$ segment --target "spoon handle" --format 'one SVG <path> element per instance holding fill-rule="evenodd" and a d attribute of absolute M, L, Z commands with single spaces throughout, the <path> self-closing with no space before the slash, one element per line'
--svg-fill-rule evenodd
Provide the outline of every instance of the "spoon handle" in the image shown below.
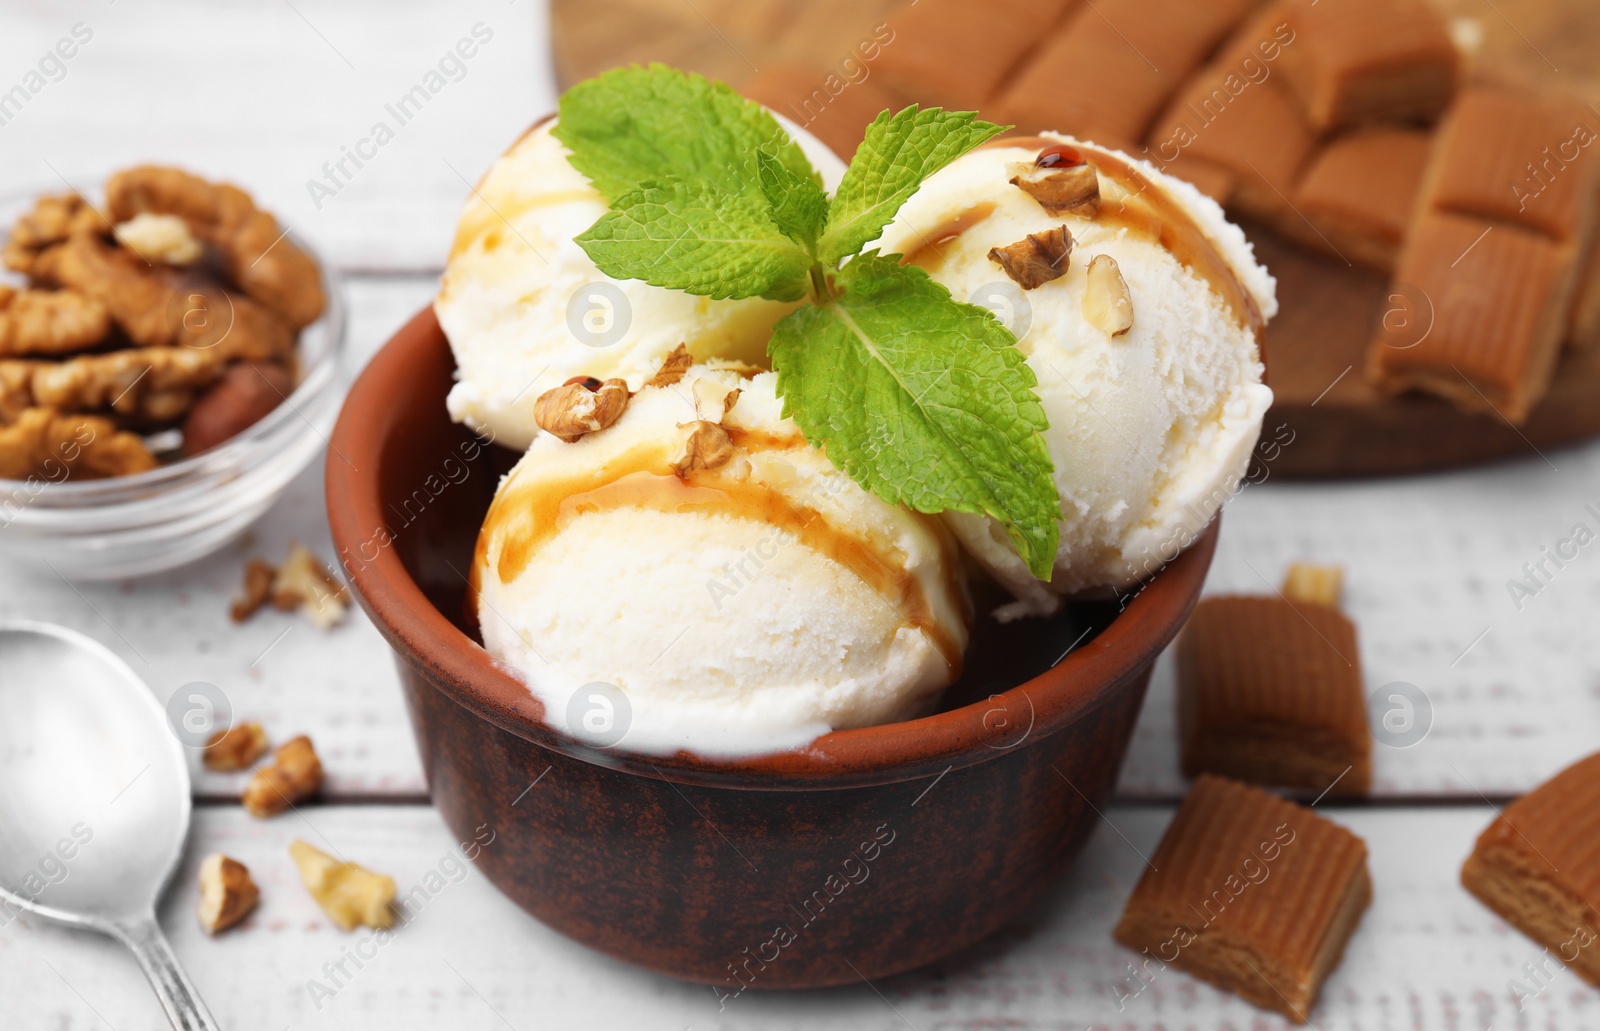
<path fill-rule="evenodd" d="M 221 1031 L 201 999 L 198 992 L 184 971 L 163 934 L 153 913 L 116 924 L 116 935 L 133 953 L 155 991 L 175 1031 Z"/>

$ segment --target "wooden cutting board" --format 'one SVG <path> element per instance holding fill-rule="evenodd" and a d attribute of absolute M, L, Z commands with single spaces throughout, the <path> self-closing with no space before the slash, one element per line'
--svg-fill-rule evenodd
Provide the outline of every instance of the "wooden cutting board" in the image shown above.
<path fill-rule="evenodd" d="M 1269 467 L 1273 476 L 1330 477 L 1410 473 L 1538 453 L 1600 435 L 1600 350 L 1565 354 L 1550 393 L 1525 426 L 1513 427 L 1491 415 L 1465 415 L 1439 399 L 1417 395 L 1391 399 L 1372 390 L 1363 374 L 1365 349 L 1390 297 L 1386 276 L 1312 254 L 1263 230 L 1252 230 L 1259 256 L 1278 278 L 1282 311 L 1268 331 L 1269 375 L 1276 398 L 1266 437 L 1279 425 L 1290 427 L 1293 443 L 1275 450 Z M 562 87 L 617 65 L 658 60 L 743 87 L 768 65 L 797 65 L 826 70 L 834 67 L 881 24 L 894 25 L 893 11 L 905 0 L 551 0 L 551 14 L 556 68 Z M 1502 79 L 1545 85 L 1600 101 L 1600 2 L 1578 0 L 1435 0 L 1449 16 L 1473 18 L 1483 30 L 1479 65 Z M 981 0 L 974 0 L 975 16 L 984 17 Z"/>

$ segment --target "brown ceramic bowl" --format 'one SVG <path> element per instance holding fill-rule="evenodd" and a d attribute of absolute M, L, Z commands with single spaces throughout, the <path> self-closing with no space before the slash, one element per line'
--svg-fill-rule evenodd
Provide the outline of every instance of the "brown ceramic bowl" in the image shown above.
<path fill-rule="evenodd" d="M 466 576 L 478 528 L 508 456 L 450 422 L 444 408 L 454 362 L 431 309 L 401 329 L 357 379 L 337 424 L 327 467 L 327 499 L 335 544 L 360 601 L 397 653 L 402 683 L 434 802 L 461 842 L 495 836 L 476 863 L 519 906 L 566 935 L 614 957 L 726 991 L 824 986 L 881 977 L 921 966 L 978 941 L 1017 917 L 1057 879 L 1096 826 L 1114 783 L 1157 655 L 1179 630 L 1198 595 L 1215 546 L 1215 525 L 1125 605 L 1069 606 L 1059 618 L 1005 626 L 981 617 L 964 680 L 948 692 L 945 710 L 919 720 L 827 734 L 805 749 L 740 761 L 648 757 L 590 747 L 543 723 L 542 705 L 475 642 L 462 615 Z"/>

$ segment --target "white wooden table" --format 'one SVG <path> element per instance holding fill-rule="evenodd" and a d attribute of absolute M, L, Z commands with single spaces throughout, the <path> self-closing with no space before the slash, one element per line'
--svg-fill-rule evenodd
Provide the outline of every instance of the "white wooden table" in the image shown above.
<path fill-rule="evenodd" d="M 281 556 L 292 539 L 330 554 L 318 467 L 307 471 L 246 539 L 197 566 L 132 583 L 83 585 L 0 566 L 0 613 L 52 620 L 86 631 L 122 654 L 162 697 L 196 679 L 221 685 L 238 714 L 315 738 L 330 776 L 324 798 L 299 820 L 253 821 L 232 803 L 239 779 L 196 771 L 197 817 L 190 863 L 169 894 L 162 922 L 224 1028 L 289 1028 L 848 1028 L 1275 1029 L 1285 1022 L 1171 970 L 1119 1010 L 1115 994 L 1133 958 L 1108 933 L 1184 787 L 1176 769 L 1170 661 L 1163 659 L 1121 779 L 1121 796 L 1067 881 L 1027 922 L 939 968 L 875 984 L 808 994 L 747 995 L 719 1014 L 710 991 L 643 973 L 576 946 L 524 915 L 471 870 L 328 999 L 307 990 L 353 940 L 332 927 L 297 883 L 284 849 L 290 836 L 320 837 L 409 888 L 441 864 L 452 838 L 429 805 L 388 650 L 360 613 L 326 636 L 295 617 L 269 612 L 238 628 L 225 615 L 246 555 Z M 1429 734 L 1413 748 L 1378 747 L 1373 801 L 1318 807 L 1368 840 L 1377 898 L 1312 1017 L 1319 1029 L 1591 1028 L 1600 1026 L 1600 994 L 1565 971 L 1520 1007 L 1509 986 L 1542 952 L 1460 889 L 1457 870 L 1493 808 L 1600 745 L 1600 550 L 1587 549 L 1519 612 L 1505 585 L 1600 501 L 1600 445 L 1474 471 L 1375 483 L 1252 486 L 1230 506 L 1208 591 L 1264 591 L 1296 557 L 1344 563 L 1369 689 L 1398 680 L 1419 686 L 1432 706 Z M 89 180 L 136 160 L 166 160 L 239 181 L 316 243 L 347 273 L 352 321 L 346 374 L 353 374 L 401 321 L 429 300 L 466 183 L 554 98 L 539 0 L 359 3 L 348 0 L 11 0 L 0 13 L 0 92 L 22 81 L 47 49 L 81 22 L 93 36 L 0 130 L 0 191 Z M 159 1029 L 166 1025 L 131 961 L 109 942 L 20 920 L 0 930 L 0 1029 Z M 493 34 L 477 55 L 330 198 L 308 188 L 455 44 L 480 23 Z M 264 890 L 261 909 L 235 932 L 207 941 L 194 922 L 196 858 L 217 849 L 248 863 Z"/>

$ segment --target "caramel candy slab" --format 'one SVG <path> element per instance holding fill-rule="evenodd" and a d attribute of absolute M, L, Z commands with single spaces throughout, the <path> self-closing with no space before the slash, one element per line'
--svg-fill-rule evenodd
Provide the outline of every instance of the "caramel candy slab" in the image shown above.
<path fill-rule="evenodd" d="M 1113 932 L 1117 942 L 1304 1024 L 1326 978 L 1339 961 L 1372 894 L 1364 842 L 1344 828 L 1269 793 L 1225 778 L 1206 775 L 1197 780 L 1171 822 Z"/>
<path fill-rule="evenodd" d="M 961 0 L 917 0 L 898 9 L 886 20 L 894 35 L 873 64 L 874 72 L 882 78 L 884 87 L 905 101 L 965 110 L 980 107 L 1000 89 L 1003 81 L 1078 0 L 1041 0 L 1035 4 L 1018 0 L 995 0 L 980 7 Z"/>
<path fill-rule="evenodd" d="M 1600 137 L 1600 117 L 1578 101 L 1528 94 L 1509 89 L 1482 86 L 1465 89 L 1440 127 L 1435 162 L 1429 173 L 1428 201 L 1435 210 L 1473 216 L 1538 232 L 1560 241 L 1587 241 L 1594 225 L 1600 154 L 1594 145 Z"/>
<path fill-rule="evenodd" d="M 1291 91 L 1309 123 L 1319 133 L 1369 122 L 1436 118 L 1448 104 L 1455 89 L 1459 59 L 1444 18 L 1424 0 L 1294 0 L 1289 15 L 1295 41 L 1285 49 L 1284 66 Z"/>
<path fill-rule="evenodd" d="M 1308 233 L 1301 218 L 1280 219 L 1276 228 L 1300 242 L 1384 271 L 1393 271 L 1430 158 L 1434 135 L 1426 129 L 1381 128 L 1354 131 L 1328 141 L 1310 156 L 1294 193 L 1295 205 L 1318 232 Z"/>
<path fill-rule="evenodd" d="M 1076 7 L 1060 31 L 1036 51 L 996 101 L 996 115 L 1024 132 L 1061 131 L 1104 145 L 1130 149 L 1180 86 L 1252 6 L 1247 0 L 1213 0 L 1204 4 L 1185 0 L 1099 0 Z"/>
<path fill-rule="evenodd" d="M 1484 904 L 1550 951 L 1587 981 L 1600 988 L 1600 752 L 1574 764 L 1505 809 L 1480 836 L 1461 873 L 1462 884 Z"/>
<path fill-rule="evenodd" d="M 1274 596 L 1227 596 L 1204 599 L 1197 605 L 1179 640 L 1177 703 L 1184 775 L 1215 773 L 1250 782 L 1338 795 L 1365 794 L 1371 782 L 1371 740 L 1366 718 L 1357 634 L 1352 621 L 1328 605 L 1293 603 Z"/>
<path fill-rule="evenodd" d="M 1368 378 L 1375 386 L 1392 393 L 1418 388 L 1448 399 L 1463 410 L 1496 414 L 1515 425 L 1525 421 L 1548 388 L 1568 322 L 1576 271 L 1573 247 L 1528 231 L 1463 216 L 1430 212 L 1422 214 L 1412 229 L 1396 269 L 1396 290 L 1415 296 L 1421 318 L 1398 325 L 1383 321 L 1368 354 Z"/>

